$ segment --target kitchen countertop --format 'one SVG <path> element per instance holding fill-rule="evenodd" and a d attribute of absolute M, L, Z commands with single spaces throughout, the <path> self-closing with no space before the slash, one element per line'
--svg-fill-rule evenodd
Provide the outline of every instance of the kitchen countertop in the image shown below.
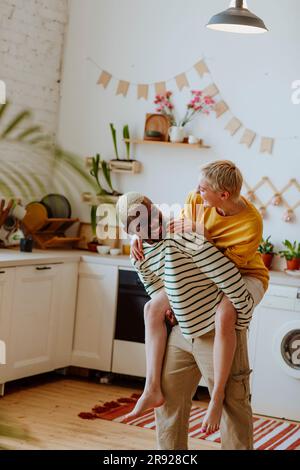
<path fill-rule="evenodd" d="M 112 265 L 122 267 L 132 267 L 129 256 L 122 255 L 118 256 L 104 255 L 81 250 L 42 250 L 34 249 L 32 253 L 21 252 L 16 249 L 0 249 L 0 267 L 9 267 L 16 266 L 33 265 L 49 263 L 80 262 L 80 261 L 99 264 Z M 298 287 L 300 288 L 300 271 L 298 278 L 287 274 L 283 271 L 274 271 L 270 270 L 270 280 L 272 284 L 284 285 Z"/>

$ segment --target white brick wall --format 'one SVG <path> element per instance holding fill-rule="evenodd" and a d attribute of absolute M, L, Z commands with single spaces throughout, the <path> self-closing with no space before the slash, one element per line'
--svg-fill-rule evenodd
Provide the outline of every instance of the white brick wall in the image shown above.
<path fill-rule="evenodd" d="M 68 18 L 68 0 L 0 0 L 0 79 L 6 82 L 7 97 L 12 103 L 11 110 L 14 114 L 21 110 L 29 108 L 33 110 L 35 124 L 42 125 L 47 132 L 55 134 L 57 126 L 59 107 L 61 68 L 65 29 Z M 19 146 L 0 143 L 0 196 L 4 195 L 1 174 L 1 167 L 7 171 L 6 162 L 11 164 L 26 176 L 27 170 L 42 178 L 46 185 L 49 175 L 49 162 L 32 154 L 32 150 L 28 151 Z M 5 181 L 11 188 L 12 182 L 7 176 Z M 33 200 L 33 193 L 28 191 L 28 200 Z M 7 122 L 11 113 L 4 117 Z"/>

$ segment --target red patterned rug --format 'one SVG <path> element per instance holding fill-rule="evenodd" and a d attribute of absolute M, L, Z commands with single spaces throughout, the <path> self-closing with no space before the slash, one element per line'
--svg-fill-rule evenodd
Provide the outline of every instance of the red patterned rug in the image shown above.
<path fill-rule="evenodd" d="M 300 450 L 300 425 L 286 421 L 269 418 L 265 418 L 258 416 L 253 416 L 254 430 L 254 446 L 255 450 Z M 111 402 L 108 402 L 103 405 L 94 407 L 91 412 L 81 412 L 78 416 L 83 419 L 102 419 L 155 430 L 155 425 L 154 410 L 149 410 L 138 418 L 124 421 L 125 415 L 131 411 L 134 407 L 136 402 L 140 396 L 139 394 L 134 394 L 129 398 L 121 398 Z M 189 422 L 189 437 L 200 439 L 212 442 L 220 443 L 220 431 L 208 436 L 200 432 L 202 421 L 207 409 L 194 406 L 192 406 Z"/>

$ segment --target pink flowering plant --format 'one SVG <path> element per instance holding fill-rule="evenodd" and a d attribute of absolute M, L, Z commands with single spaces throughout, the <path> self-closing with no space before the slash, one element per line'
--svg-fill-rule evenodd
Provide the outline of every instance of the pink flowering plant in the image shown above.
<path fill-rule="evenodd" d="M 157 106 L 157 107 L 156 111 L 159 113 L 164 115 L 170 118 L 170 121 L 172 126 L 176 126 L 176 120 L 174 112 L 174 106 L 171 100 L 172 96 L 173 95 L 171 91 L 166 91 L 164 94 L 160 95 L 156 95 L 154 102 Z"/>
<path fill-rule="evenodd" d="M 158 106 L 156 110 L 159 113 L 169 117 L 171 122 L 171 126 L 184 126 L 195 118 L 200 113 L 204 114 L 209 115 L 213 108 L 215 102 L 209 95 L 204 95 L 202 91 L 198 90 L 192 90 L 191 93 L 192 97 L 187 105 L 187 109 L 184 117 L 181 121 L 177 122 L 174 111 L 174 106 L 171 100 L 173 95 L 171 91 L 166 91 L 166 93 L 162 95 L 156 95 L 154 103 Z"/>

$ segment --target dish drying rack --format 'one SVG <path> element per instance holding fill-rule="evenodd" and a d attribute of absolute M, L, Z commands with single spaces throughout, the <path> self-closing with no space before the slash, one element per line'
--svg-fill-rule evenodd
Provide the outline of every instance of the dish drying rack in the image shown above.
<path fill-rule="evenodd" d="M 65 231 L 71 227 L 75 223 L 79 222 L 79 218 L 47 218 L 42 222 L 34 227 L 30 227 L 24 220 L 22 224 L 25 229 L 27 237 L 29 234 L 36 244 L 38 248 L 43 249 L 58 247 L 64 247 L 68 245 L 72 245 L 80 241 L 80 237 L 71 237 L 65 236 Z"/>

